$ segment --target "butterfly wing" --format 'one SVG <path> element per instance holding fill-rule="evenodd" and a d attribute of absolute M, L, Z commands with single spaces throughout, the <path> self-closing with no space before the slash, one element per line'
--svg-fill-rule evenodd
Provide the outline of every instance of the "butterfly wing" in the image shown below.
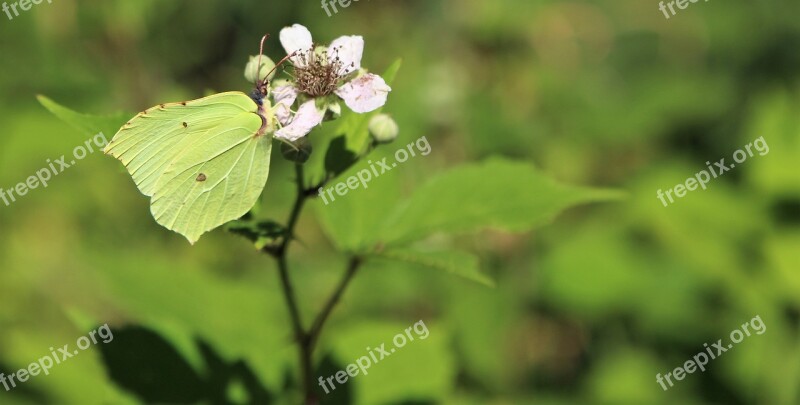
<path fill-rule="evenodd" d="M 151 204 L 151 212 L 158 223 L 185 236 L 192 244 L 204 233 L 225 223 L 242 217 L 257 201 L 267 181 L 271 148 L 270 136 L 254 136 L 262 124 L 260 117 L 254 114 L 240 114 L 208 132 L 198 139 L 171 163 L 156 185 Z"/>
<path fill-rule="evenodd" d="M 140 114 L 123 127 L 106 150 L 124 163 L 142 193 L 151 197 L 151 213 L 159 224 L 183 235 L 193 244 L 202 234 L 227 222 L 241 217 L 255 204 L 267 180 L 271 147 L 271 136 L 257 134 L 262 125 L 262 118 L 255 113 L 257 105 L 244 93 L 224 93 L 197 100 L 160 106 Z"/>
<path fill-rule="evenodd" d="M 164 104 L 156 106 L 138 114 L 121 128 L 106 147 L 105 152 L 121 161 L 127 169 L 140 191 L 147 196 L 152 196 L 157 181 L 177 155 L 182 152 L 180 144 L 184 139 L 200 136 L 240 113 L 256 112 L 257 106 L 246 94 L 239 92 L 228 92 L 186 102 Z"/>

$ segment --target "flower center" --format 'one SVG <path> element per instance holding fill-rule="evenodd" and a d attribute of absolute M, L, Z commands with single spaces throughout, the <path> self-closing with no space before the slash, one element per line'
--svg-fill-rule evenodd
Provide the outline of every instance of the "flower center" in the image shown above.
<path fill-rule="evenodd" d="M 313 48 L 306 51 L 301 51 L 297 56 L 298 62 L 294 67 L 296 86 L 299 91 L 313 97 L 322 97 L 331 94 L 338 88 L 342 75 L 343 65 L 338 56 L 335 56 L 335 50 L 332 58 L 328 58 L 327 50 L 318 55 Z"/>

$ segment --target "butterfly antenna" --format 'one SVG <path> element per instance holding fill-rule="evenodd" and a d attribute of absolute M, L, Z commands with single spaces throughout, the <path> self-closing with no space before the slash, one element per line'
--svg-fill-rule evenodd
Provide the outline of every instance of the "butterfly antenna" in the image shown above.
<path fill-rule="evenodd" d="M 265 85 L 268 83 L 268 79 L 267 79 L 275 70 L 292 57 L 296 55 L 297 51 L 296 51 L 281 59 L 273 68 L 270 72 L 268 72 L 264 80 L 264 81 L 260 84 Z"/>
<path fill-rule="evenodd" d="M 260 85 L 259 87 L 260 81 L 258 75 L 259 71 L 260 72 L 263 53 L 263 49 L 265 41 L 269 38 L 269 34 L 267 32 L 262 38 L 260 43 L 259 58 L 256 72 L 255 87 L 260 90 Z"/>

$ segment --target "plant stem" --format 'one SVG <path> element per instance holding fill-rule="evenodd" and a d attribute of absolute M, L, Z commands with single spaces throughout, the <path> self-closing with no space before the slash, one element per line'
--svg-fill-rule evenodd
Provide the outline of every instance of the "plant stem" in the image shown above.
<path fill-rule="evenodd" d="M 362 259 L 356 256 L 351 258 L 344 276 L 308 331 L 304 330 L 294 288 L 290 280 L 287 259 L 287 252 L 289 244 L 294 238 L 295 228 L 306 199 L 314 195 L 314 194 L 305 189 L 302 164 L 295 164 L 297 191 L 297 195 L 286 226 L 286 234 L 282 242 L 272 254 L 277 259 L 283 294 L 290 314 L 295 339 L 298 343 L 302 389 L 306 405 L 318 404 L 313 384 L 313 351 L 325 323 L 347 287 L 360 266 Z"/>
<path fill-rule="evenodd" d="M 306 191 L 304 184 L 304 173 L 302 164 L 298 163 L 295 163 L 295 167 L 297 190 L 297 195 L 287 225 L 288 234 L 283 243 L 284 250 L 294 236 L 294 229 L 308 194 Z"/>
<path fill-rule="evenodd" d="M 299 346 L 300 378 L 306 404 L 312 404 L 316 402 L 312 385 L 312 368 L 311 353 L 308 334 L 303 327 L 295 292 L 290 279 L 287 260 L 287 253 L 289 244 L 294 238 L 295 228 L 307 196 L 304 189 L 303 168 L 301 164 L 295 163 L 297 194 L 286 227 L 286 233 L 283 240 L 276 250 L 274 256 L 277 260 L 281 282 L 282 291 L 289 311 L 295 340 Z"/>
<path fill-rule="evenodd" d="M 341 297 L 362 263 L 362 259 L 357 256 L 353 256 L 349 261 L 347 269 L 344 276 L 337 287 L 333 294 L 329 299 L 325 306 L 312 325 L 309 331 L 311 349 L 313 349 L 321 333 L 321 331 L 326 321 L 332 312 L 335 306 L 339 301 Z"/>
<path fill-rule="evenodd" d="M 305 197 L 303 191 L 303 170 L 301 164 L 296 164 L 297 185 L 298 189 L 297 197 L 294 203 L 286 228 L 286 234 L 277 251 L 276 257 L 278 264 L 282 287 L 287 305 L 289 308 L 296 340 L 301 341 L 304 337 L 305 333 L 300 316 L 294 290 L 288 274 L 288 266 L 286 258 L 286 254 L 289 243 L 294 237 L 294 229 L 305 201 Z"/>
<path fill-rule="evenodd" d="M 290 311 L 291 319 L 296 340 L 301 340 L 305 333 L 300 319 L 299 310 L 296 300 L 294 290 L 288 275 L 288 267 L 286 261 L 285 256 L 280 256 L 278 259 L 279 271 L 281 280 L 282 288 L 287 305 Z"/>
<path fill-rule="evenodd" d="M 285 254 L 280 254 L 277 258 L 283 294 L 290 314 L 293 329 L 294 337 L 300 349 L 299 354 L 302 387 L 305 394 L 307 403 L 312 403 L 313 389 L 310 384 L 312 380 L 311 359 L 311 353 L 309 349 L 309 336 L 303 328 L 295 295 L 294 289 L 291 283 L 288 272 L 288 267 Z"/>

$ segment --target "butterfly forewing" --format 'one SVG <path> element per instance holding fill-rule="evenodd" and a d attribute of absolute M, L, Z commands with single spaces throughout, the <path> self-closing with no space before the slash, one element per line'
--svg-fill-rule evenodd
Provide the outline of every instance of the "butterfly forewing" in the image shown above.
<path fill-rule="evenodd" d="M 147 196 L 152 196 L 157 181 L 177 155 L 182 152 L 180 144 L 184 139 L 198 136 L 244 112 L 255 112 L 258 106 L 246 94 L 238 92 L 228 92 L 186 102 L 159 105 L 140 113 L 121 128 L 106 148 L 105 152 L 119 159 L 126 167 L 140 191 Z"/>

